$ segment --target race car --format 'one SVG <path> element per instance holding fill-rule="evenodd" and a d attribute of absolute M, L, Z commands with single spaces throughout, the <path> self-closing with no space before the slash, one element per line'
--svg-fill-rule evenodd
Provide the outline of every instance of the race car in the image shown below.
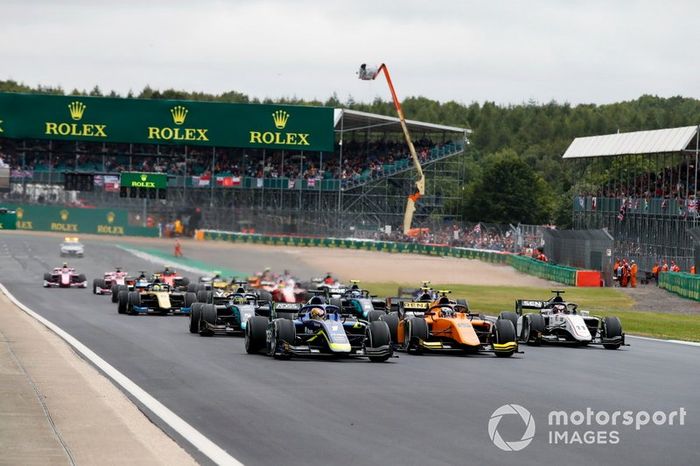
<path fill-rule="evenodd" d="M 271 302 L 267 301 L 260 301 L 255 293 L 248 293 L 241 287 L 236 293 L 220 294 L 220 290 L 216 290 L 211 298 L 211 302 L 206 303 L 198 302 L 194 303 L 190 314 L 189 333 L 198 333 L 202 336 L 210 336 L 214 334 L 224 334 L 229 335 L 240 334 L 245 331 L 249 318 L 258 315 L 262 315 L 269 318 Z M 201 290 L 197 293 L 212 293 L 211 291 Z"/>
<path fill-rule="evenodd" d="M 190 313 L 192 305 L 196 302 L 196 294 L 189 292 L 185 292 L 174 290 L 166 283 L 150 283 L 133 291 L 122 290 L 118 292 L 118 313 L 137 314 L 182 314 L 186 315 Z"/>
<path fill-rule="evenodd" d="M 561 295 L 565 292 L 561 290 L 552 290 L 553 296 L 547 301 L 529 300 L 516 300 L 515 307 L 515 312 L 504 312 L 500 313 L 500 318 L 511 320 L 515 325 L 519 341 L 531 345 L 539 345 L 543 343 L 559 343 L 579 345 L 601 345 L 605 348 L 613 350 L 625 345 L 625 337 L 620 320 L 614 316 L 601 317 L 592 315 L 587 311 L 578 310 L 578 304 L 566 302 Z M 530 313 L 524 313 L 523 310 L 534 310 Z"/>
<path fill-rule="evenodd" d="M 74 257 L 84 257 L 84 246 L 77 237 L 65 237 L 63 242 L 60 245 L 60 256 L 63 257 L 69 256 Z"/>
<path fill-rule="evenodd" d="M 189 291 L 188 286 L 190 282 L 188 278 L 184 277 L 177 273 L 175 269 L 167 265 L 165 265 L 163 270 L 154 274 L 154 279 L 157 277 L 160 281 L 167 284 L 174 290 Z"/>
<path fill-rule="evenodd" d="M 197 284 L 190 284 L 194 286 L 189 287 L 189 291 L 193 291 L 196 292 L 201 290 L 205 290 L 210 291 L 216 289 L 226 289 L 231 287 L 233 282 L 232 281 L 228 281 L 222 277 L 220 272 L 216 271 L 210 276 L 200 276 Z"/>
<path fill-rule="evenodd" d="M 327 288 L 323 293 L 329 303 L 340 307 L 344 314 L 350 314 L 356 317 L 371 321 L 376 320 L 387 313 L 385 300 L 378 299 L 377 296 L 371 295 L 368 290 L 360 288 L 358 280 L 351 280 L 351 285 L 349 289 L 344 289 L 342 294 L 339 295 L 335 293 L 338 289 Z"/>
<path fill-rule="evenodd" d="M 257 353 L 263 351 L 268 355 L 278 359 L 288 359 L 294 356 L 368 357 L 371 362 L 384 362 L 394 355 L 387 323 L 379 320 L 371 322 L 357 319 L 343 314 L 340 308 L 326 303 L 322 296 L 313 296 L 307 304 L 289 303 L 274 303 L 271 319 L 258 315 L 249 318 L 245 332 L 245 344 L 247 353 Z"/>
<path fill-rule="evenodd" d="M 115 291 L 119 289 L 118 285 L 126 286 L 133 285 L 136 279 L 128 276 L 128 272 L 122 271 L 120 267 L 116 267 L 115 271 L 108 271 L 104 273 L 103 278 L 95 278 L 93 281 L 93 294 L 110 294 L 115 295 Z"/>
<path fill-rule="evenodd" d="M 398 348 L 412 354 L 420 354 L 426 351 L 436 351 L 441 352 L 458 351 L 470 353 L 485 352 L 492 352 L 499 357 L 509 357 L 518 351 L 515 328 L 511 321 L 494 317 L 488 317 L 470 312 L 468 306 L 449 299 L 447 295 L 449 290 L 437 291 L 438 296 L 436 300 L 427 291 L 415 301 L 400 301 L 398 313 L 391 313 L 379 318 L 388 324 L 391 330 L 392 340 Z"/>
<path fill-rule="evenodd" d="M 43 286 L 46 288 L 87 288 L 87 280 L 84 274 L 78 274 L 73 267 L 69 267 L 65 262 L 62 267 L 56 267 L 50 272 L 44 274 L 43 281 Z"/>

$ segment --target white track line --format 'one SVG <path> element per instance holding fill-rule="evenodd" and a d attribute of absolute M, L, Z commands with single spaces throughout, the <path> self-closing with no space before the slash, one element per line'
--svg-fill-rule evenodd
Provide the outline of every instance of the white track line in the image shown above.
<path fill-rule="evenodd" d="M 187 441 L 216 464 L 238 466 L 242 464 L 161 403 L 131 380 L 71 335 L 20 302 L 10 293 L 4 285 L 0 283 L 0 289 L 15 305 L 59 336 L 84 357 L 90 361 L 117 384 L 141 403 Z"/>
<path fill-rule="evenodd" d="M 637 339 L 658 342 L 670 343 L 688 346 L 700 347 L 700 342 L 695 342 L 678 340 L 666 339 L 660 339 L 648 337 L 639 336 L 626 334 L 625 337 L 629 337 Z"/>

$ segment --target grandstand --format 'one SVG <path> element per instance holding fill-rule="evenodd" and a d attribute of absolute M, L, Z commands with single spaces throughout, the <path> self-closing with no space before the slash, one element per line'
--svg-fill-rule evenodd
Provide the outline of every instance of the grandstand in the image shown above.
<path fill-rule="evenodd" d="M 675 262 L 686 272 L 695 262 L 691 232 L 700 222 L 698 211 L 698 155 L 700 151 L 700 126 L 685 127 L 588 137 L 576 138 L 562 157 L 577 164 L 582 178 L 599 180 L 598 184 L 580 192 L 573 200 L 573 222 L 576 229 L 607 229 L 615 241 L 614 256 L 637 260 L 641 270 L 650 271 L 654 263 Z"/>
<path fill-rule="evenodd" d="M 85 116 L 71 113 L 71 120 L 111 121 L 116 112 L 123 119 L 132 118 L 120 107 L 137 102 L 146 114 L 172 115 L 172 122 L 160 121 L 157 127 L 175 134 L 181 124 L 197 124 L 211 140 L 206 142 L 189 140 L 151 142 L 137 133 L 112 136 L 99 143 L 80 134 L 59 134 L 58 129 L 75 132 L 76 123 L 59 123 L 52 134 L 35 134 L 33 127 L 27 123 L 26 130 L 5 131 L 0 136 L 0 156 L 11 168 L 11 191 L 6 197 L 17 202 L 82 204 L 125 208 L 131 211 L 164 218 L 195 206 L 202 208 L 202 226 L 230 230 L 250 229 L 271 233 L 344 234 L 354 231 L 400 228 L 407 195 L 412 191 L 415 176 L 397 118 L 344 109 L 266 105 L 228 104 L 181 101 L 146 101 L 135 99 L 39 96 L 43 99 L 62 99 L 59 106 L 39 104 L 36 115 L 29 113 L 30 106 L 11 106 L 26 109 L 17 118 L 48 120 L 61 111 L 69 122 L 67 110 L 52 110 L 50 118 L 44 107 L 60 109 L 75 102 L 83 104 Z M 416 225 L 440 225 L 446 220 L 459 220 L 459 215 L 450 215 L 450 205 L 456 201 L 461 187 L 461 156 L 467 143 L 467 129 L 409 120 L 408 125 L 427 177 L 427 194 L 421 201 L 415 217 Z M 220 114 L 232 111 L 232 123 L 245 120 L 234 112 L 252 112 L 244 118 L 254 122 L 260 112 L 271 122 L 259 119 L 258 127 L 272 122 L 268 115 L 279 110 L 294 115 L 307 112 L 304 122 L 312 130 L 292 129 L 298 134 L 312 133 L 315 147 L 293 146 L 264 138 L 267 133 L 259 133 L 260 145 L 253 146 L 253 130 L 249 139 L 226 134 L 219 145 L 213 138 L 229 130 L 213 131 L 226 120 Z M 169 174 L 168 199 L 160 200 L 121 198 L 113 180 L 123 171 L 161 172 Z M 94 192 L 66 192 L 62 188 L 66 171 L 99 173 Z M 9 130 L 12 119 L 0 107 L 0 118 Z M 288 116 L 289 122 L 275 119 L 275 126 L 290 128 L 294 120 Z M 0 94 L 0 104 L 3 98 L 39 98 L 18 94 Z M 110 113 L 96 113 L 99 105 L 110 105 Z M 177 107 L 183 108 L 180 123 L 175 120 Z M 108 128 L 125 124 L 120 120 Z M 195 111 L 199 111 L 200 120 L 195 121 Z M 159 106 L 155 111 L 145 105 Z"/>

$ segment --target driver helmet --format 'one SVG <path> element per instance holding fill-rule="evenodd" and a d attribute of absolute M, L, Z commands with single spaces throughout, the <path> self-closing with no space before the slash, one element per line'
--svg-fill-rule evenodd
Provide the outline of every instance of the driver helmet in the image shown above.
<path fill-rule="evenodd" d="M 553 312 L 556 313 L 565 312 L 566 308 L 566 305 L 562 304 L 556 304 L 553 308 Z"/>
<path fill-rule="evenodd" d="M 448 306 L 444 306 L 440 309 L 443 317 L 453 317 L 455 313 L 454 309 L 452 307 Z"/>
<path fill-rule="evenodd" d="M 160 291 L 161 289 L 161 285 L 160 285 L 156 282 L 155 281 L 153 287 L 152 285 L 152 290 L 155 291 Z"/>
<path fill-rule="evenodd" d="M 170 269 L 169 266 L 165 265 L 167 266 L 164 266 L 164 271 L 162 272 L 167 273 L 168 273 Z"/>
<path fill-rule="evenodd" d="M 234 304 L 246 304 L 247 302 L 246 298 L 243 296 L 235 296 L 233 302 L 234 300 Z"/>
<path fill-rule="evenodd" d="M 320 307 L 315 307 L 311 309 L 310 314 L 310 318 L 316 320 L 322 320 L 324 317 L 326 313 L 324 309 Z"/>

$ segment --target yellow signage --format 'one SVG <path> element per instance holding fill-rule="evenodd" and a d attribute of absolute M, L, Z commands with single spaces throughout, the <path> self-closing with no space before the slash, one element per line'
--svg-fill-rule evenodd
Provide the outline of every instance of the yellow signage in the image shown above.
<path fill-rule="evenodd" d="M 106 124 L 82 123 L 54 122 L 45 122 L 45 135 L 60 136 L 76 136 L 102 138 L 107 138 Z M 67 106 L 69 111 L 70 118 L 75 121 L 81 121 L 88 106 L 79 101 L 74 101 Z"/>
<path fill-rule="evenodd" d="M 249 144 L 280 145 L 305 146 L 310 146 L 309 140 L 309 133 L 303 133 L 274 131 L 249 131 Z M 290 114 L 283 110 L 278 110 L 272 113 L 272 118 L 275 128 L 279 130 L 285 129 L 288 121 L 290 118 Z"/>
<path fill-rule="evenodd" d="M 162 127 L 148 126 L 148 140 L 165 141 L 209 141 L 208 134 L 208 129 L 198 128 Z M 174 124 L 179 126 L 184 124 L 189 111 L 186 107 L 179 105 L 170 109 L 171 116 Z"/>

